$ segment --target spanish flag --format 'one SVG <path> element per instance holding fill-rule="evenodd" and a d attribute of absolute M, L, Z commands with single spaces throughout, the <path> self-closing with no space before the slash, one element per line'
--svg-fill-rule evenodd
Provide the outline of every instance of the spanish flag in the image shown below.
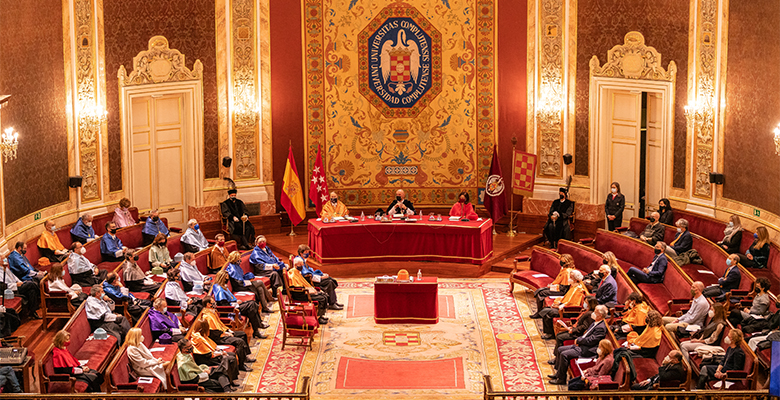
<path fill-rule="evenodd" d="M 281 203 L 287 212 L 293 225 L 300 223 L 305 218 L 305 206 L 302 187 L 300 183 L 299 177 L 295 163 L 293 153 L 292 146 L 290 146 L 289 152 L 284 174 L 281 198 Z"/>

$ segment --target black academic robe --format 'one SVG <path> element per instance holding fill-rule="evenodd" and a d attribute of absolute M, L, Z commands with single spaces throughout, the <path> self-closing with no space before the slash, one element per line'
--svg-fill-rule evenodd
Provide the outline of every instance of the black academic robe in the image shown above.
<path fill-rule="evenodd" d="M 407 199 L 404 199 L 403 204 L 414 213 L 415 210 L 412 202 Z M 393 201 L 388 207 L 386 211 L 386 213 L 390 213 L 393 207 L 396 203 L 398 201 L 394 200 Z"/>
<path fill-rule="evenodd" d="M 552 204 L 548 213 L 548 220 L 544 228 L 544 234 L 547 240 L 551 243 L 556 243 L 560 239 L 570 240 L 572 236 L 569 221 L 569 217 L 574 213 L 574 202 L 567 199 L 563 200 L 557 199 Z M 554 212 L 558 212 L 559 217 L 555 222 L 551 218 Z"/>
<path fill-rule="evenodd" d="M 246 247 L 250 244 L 254 243 L 255 233 L 254 227 L 249 220 L 243 222 L 240 218 L 244 215 L 248 215 L 248 211 L 244 202 L 238 199 L 233 200 L 227 199 L 221 203 L 221 215 L 227 220 L 228 230 L 233 237 L 238 240 L 242 247 Z M 238 219 L 237 223 L 234 218 L 234 217 Z"/>

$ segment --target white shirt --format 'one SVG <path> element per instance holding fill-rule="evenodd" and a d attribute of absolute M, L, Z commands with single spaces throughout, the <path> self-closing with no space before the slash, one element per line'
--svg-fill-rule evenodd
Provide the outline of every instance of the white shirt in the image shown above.
<path fill-rule="evenodd" d="M 93 296 L 89 296 L 85 302 L 85 307 L 87 314 L 87 319 L 97 320 L 101 320 L 107 315 L 112 313 L 111 309 L 109 305 L 106 301 L 97 298 Z"/>
<path fill-rule="evenodd" d="M 182 280 L 188 282 L 204 281 L 205 276 L 201 274 L 198 270 L 196 266 L 191 265 L 186 262 L 182 261 L 180 264 L 179 268 Z"/>
<path fill-rule="evenodd" d="M 8 267 L 5 267 L 4 270 L 0 270 L 0 274 L 4 274 L 4 283 L 9 287 L 15 292 L 19 290 L 18 289 L 17 282 L 21 282 Z"/>
<path fill-rule="evenodd" d="M 62 278 L 60 278 L 53 281 L 49 281 L 48 286 L 50 291 L 60 291 L 67 292 L 71 299 L 75 298 L 79 295 L 73 290 L 67 286 Z"/>
<path fill-rule="evenodd" d="M 188 298 L 184 291 L 178 282 L 168 282 L 165 287 L 165 298 L 175 300 L 179 302 L 182 309 L 186 309 L 187 305 Z"/>
<path fill-rule="evenodd" d="M 79 274 L 87 272 L 93 271 L 95 267 L 87 258 L 80 254 L 74 253 L 70 254 L 67 261 L 69 273 L 72 274 Z"/>
<path fill-rule="evenodd" d="M 198 248 L 199 251 L 205 249 L 209 247 L 208 241 L 200 230 L 196 230 L 192 228 L 188 228 L 181 238 L 182 242 L 189 244 Z"/>

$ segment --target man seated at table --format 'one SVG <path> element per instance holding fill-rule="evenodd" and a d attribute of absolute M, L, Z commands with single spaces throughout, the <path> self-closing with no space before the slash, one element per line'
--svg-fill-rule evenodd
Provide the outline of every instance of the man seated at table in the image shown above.
<path fill-rule="evenodd" d="M 303 260 L 303 266 L 301 270 L 301 273 L 313 286 L 321 289 L 328 294 L 329 304 L 329 309 L 339 310 L 343 309 L 343 304 L 338 303 L 335 290 L 338 286 L 338 282 L 332 277 L 318 269 L 313 268 L 309 266 L 308 261 L 311 251 L 310 246 L 302 244 L 297 248 L 298 256 Z"/>
<path fill-rule="evenodd" d="M 162 220 L 159 216 L 159 211 L 155 209 L 145 221 L 144 226 L 142 232 L 142 246 L 146 246 L 152 243 L 154 239 L 157 235 L 161 233 L 169 237 L 169 231 Z"/>
<path fill-rule="evenodd" d="M 468 193 L 465 190 L 458 195 L 458 202 L 453 205 L 449 214 L 452 218 L 456 216 L 462 219 L 468 219 L 472 221 L 477 220 L 478 216 L 474 209 L 473 205 L 469 202 L 470 198 Z"/>
<path fill-rule="evenodd" d="M 27 244 L 21 241 L 17 241 L 15 245 L 15 249 L 9 254 L 8 259 L 10 270 L 20 281 L 32 281 L 38 284 L 42 278 L 46 273 L 43 271 L 39 271 L 33 268 L 31 264 L 25 255 L 27 251 Z"/>
<path fill-rule="evenodd" d="M 328 295 L 324 292 L 312 286 L 302 275 L 299 269 L 303 267 L 303 258 L 297 257 L 293 260 L 294 268 L 289 268 L 287 273 L 289 281 L 290 291 L 289 295 L 293 300 L 301 302 L 316 301 L 318 308 L 317 314 L 319 324 L 323 325 L 328 323 L 328 319 L 325 315 L 328 301 Z"/>
<path fill-rule="evenodd" d="M 100 249 L 103 260 L 110 262 L 120 262 L 124 260 L 124 250 L 127 248 L 123 246 L 122 242 L 116 235 L 117 230 L 116 223 L 112 221 L 106 223 L 106 232 L 108 232 L 101 237 Z"/>
<path fill-rule="evenodd" d="M 330 220 L 336 217 L 348 217 L 349 212 L 345 204 L 338 199 L 338 195 L 334 192 L 330 192 L 330 201 L 322 205 L 321 218 Z"/>
<path fill-rule="evenodd" d="M 76 241 L 71 244 L 71 253 L 67 261 L 67 268 L 73 284 L 77 284 L 83 287 L 90 287 L 103 281 L 106 277 L 107 271 L 99 269 L 84 256 L 86 249 L 82 243 Z"/>
<path fill-rule="evenodd" d="M 208 241 L 200 230 L 200 227 L 196 219 L 190 219 L 188 222 L 188 228 L 182 236 L 181 241 L 182 248 L 186 252 L 196 253 L 209 247 Z"/>
<path fill-rule="evenodd" d="M 210 280 L 211 278 L 202 274 L 197 268 L 197 264 L 192 253 L 188 252 L 183 255 L 183 260 L 179 265 L 179 271 L 181 275 L 181 281 L 185 291 L 189 291 L 193 290 L 194 282 L 205 282 Z"/>
<path fill-rule="evenodd" d="M 37 313 L 41 301 L 39 284 L 31 280 L 23 281 L 18 278 L 15 274 L 9 271 L 10 268 L 7 264 L 7 260 L 3 260 L 2 267 L 0 267 L 0 274 L 2 274 L 0 282 L 4 283 L 6 287 L 11 289 L 14 294 L 22 297 L 24 307 L 27 311 L 29 316 L 33 319 L 38 319 L 40 318 Z"/>
<path fill-rule="evenodd" d="M 387 209 L 386 213 L 391 215 L 398 214 L 414 214 L 415 210 L 412 202 L 405 198 L 405 192 L 401 189 L 396 190 L 396 196 L 395 201 L 390 204 Z"/>
<path fill-rule="evenodd" d="M 278 297 L 277 291 L 278 287 L 282 285 L 282 278 L 281 271 L 287 265 L 277 257 L 276 257 L 268 246 L 266 239 L 263 235 L 259 235 L 255 241 L 255 246 L 249 259 L 249 263 L 253 268 L 255 276 L 267 277 L 270 281 L 271 290 L 274 297 Z"/>
<path fill-rule="evenodd" d="M 215 236 L 216 244 L 212 248 L 209 254 L 210 267 L 209 268 L 209 273 L 217 273 L 225 264 L 230 254 L 225 246 L 225 236 L 220 233 Z"/>
<path fill-rule="evenodd" d="M 606 337 L 608 329 L 604 320 L 608 312 L 607 306 L 602 305 L 598 305 L 592 314 L 593 322 L 581 337 L 574 340 L 574 344 L 559 347 L 555 353 L 554 365 L 555 372 L 547 377 L 552 379 L 549 383 L 560 385 L 566 383 L 568 370 L 571 360 L 581 357 L 592 357 L 596 355 L 599 342 Z"/>
<path fill-rule="evenodd" d="M 49 259 L 52 263 L 63 261 L 67 256 L 68 251 L 64 247 L 59 238 L 55 233 L 56 229 L 55 223 L 51 220 L 46 220 L 44 223 L 44 229 L 37 243 L 42 256 Z"/>
<path fill-rule="evenodd" d="M 87 243 L 89 241 L 97 239 L 95 232 L 92 225 L 93 217 L 89 214 L 83 214 L 78 220 L 74 227 L 70 230 L 70 234 L 73 241 L 79 242 L 83 244 Z"/>

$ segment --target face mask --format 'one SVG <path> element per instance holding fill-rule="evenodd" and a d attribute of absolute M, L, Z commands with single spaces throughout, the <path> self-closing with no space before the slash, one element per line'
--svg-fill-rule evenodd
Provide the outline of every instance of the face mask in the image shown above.
<path fill-rule="evenodd" d="M 559 195 L 559 198 L 562 202 L 565 198 L 565 196 L 563 195 Z"/>
<path fill-rule="evenodd" d="M 68 347 L 71 343 L 71 341 L 69 340 L 63 343 L 64 348 L 65 347 Z"/>
<path fill-rule="evenodd" d="M 583 308 L 583 310 L 587 311 L 589 308 L 589 304 L 586 302 L 584 302 L 582 306 Z"/>
<path fill-rule="evenodd" d="M 708 314 L 709 318 L 713 318 L 715 313 L 714 314 L 714 310 L 709 310 Z"/>
<path fill-rule="evenodd" d="M 653 217 L 649 217 L 649 219 L 648 219 L 651 223 L 655 222 L 655 218 Z"/>
<path fill-rule="evenodd" d="M 117 230 L 116 228 L 112 229 L 110 231 L 111 234 L 116 234 Z"/>
<path fill-rule="evenodd" d="M 90 227 L 92 226 L 92 222 L 85 222 L 84 224 L 85 226 Z"/>
<path fill-rule="evenodd" d="M 681 233 L 682 232 L 682 228 L 679 228 L 678 226 L 677 231 L 679 233 Z"/>
<path fill-rule="evenodd" d="M 401 196 L 397 195 L 396 197 L 396 201 L 399 201 L 400 203 L 401 199 L 402 201 Z"/>
<path fill-rule="evenodd" d="M 564 266 L 566 265 L 564 261 L 559 261 L 560 266 Z"/>
<path fill-rule="evenodd" d="M 665 209 L 665 206 L 663 205 L 659 205 L 659 210 L 661 210 Z"/>
<path fill-rule="evenodd" d="M 222 240 L 216 243 L 221 247 L 224 246 L 225 242 L 226 241 Z"/>
<path fill-rule="evenodd" d="M 608 265 L 608 261 L 607 259 L 603 259 L 602 261 L 603 265 Z"/>
<path fill-rule="evenodd" d="M 237 200 L 236 199 L 236 196 L 230 196 L 229 199 L 233 201 Z"/>
<path fill-rule="evenodd" d="M 82 255 L 86 253 L 86 248 L 82 247 L 81 247 L 79 251 Z"/>
<path fill-rule="evenodd" d="M 729 345 L 733 344 L 732 343 L 730 337 L 727 336 L 724 340 L 724 344 Z"/>
<path fill-rule="evenodd" d="M 139 260 L 139 256 L 138 255 L 134 255 L 133 258 L 134 261 L 138 261 Z"/>
<path fill-rule="evenodd" d="M 662 252 L 661 249 L 656 248 L 655 247 L 654 252 L 656 255 L 661 253 Z"/>
<path fill-rule="evenodd" d="M 330 199 L 331 203 L 335 205 L 336 203 L 337 205 L 338 200 L 337 198 L 334 198 Z"/>
<path fill-rule="evenodd" d="M 602 349 L 600 348 L 598 348 L 597 351 L 598 356 L 601 356 L 603 353 Z"/>
<path fill-rule="evenodd" d="M 594 321 L 597 320 L 597 316 L 595 312 L 593 312 L 592 314 L 591 312 L 591 317 Z"/>
<path fill-rule="evenodd" d="M 758 234 L 756 233 L 753 234 L 754 239 L 758 239 Z"/>
<path fill-rule="evenodd" d="M 51 227 L 51 231 L 55 231 L 56 229 L 56 225 L 52 225 Z"/>
<path fill-rule="evenodd" d="M 159 221 L 159 217 L 155 216 L 156 217 L 152 217 L 152 219 L 154 222 L 158 222 Z"/>
<path fill-rule="evenodd" d="M 167 307 L 163 307 L 162 311 L 161 312 L 165 314 L 166 312 L 167 314 Z"/>
<path fill-rule="evenodd" d="M 726 265 L 729 266 L 731 266 L 731 260 L 729 257 L 726 261 Z"/>
<path fill-rule="evenodd" d="M 265 249 L 266 245 L 266 243 L 264 242 L 260 243 L 257 246 L 262 249 Z"/>
<path fill-rule="evenodd" d="M 734 225 L 734 223 L 730 221 L 728 224 L 728 227 L 733 227 Z"/>
<path fill-rule="evenodd" d="M 199 224 L 195 224 L 193 228 L 195 230 L 199 230 Z"/>
<path fill-rule="evenodd" d="M 461 197 L 458 200 L 459 203 L 465 203 L 465 198 Z"/>
<path fill-rule="evenodd" d="M 23 255 L 26 254 L 27 250 L 25 249 L 21 251 L 22 256 Z"/>
<path fill-rule="evenodd" d="M 305 253 L 301 256 L 305 259 L 307 259 L 310 255 L 310 253 Z"/>
<path fill-rule="evenodd" d="M 614 194 L 617 193 L 617 189 L 615 188 L 611 188 L 611 192 Z"/>

